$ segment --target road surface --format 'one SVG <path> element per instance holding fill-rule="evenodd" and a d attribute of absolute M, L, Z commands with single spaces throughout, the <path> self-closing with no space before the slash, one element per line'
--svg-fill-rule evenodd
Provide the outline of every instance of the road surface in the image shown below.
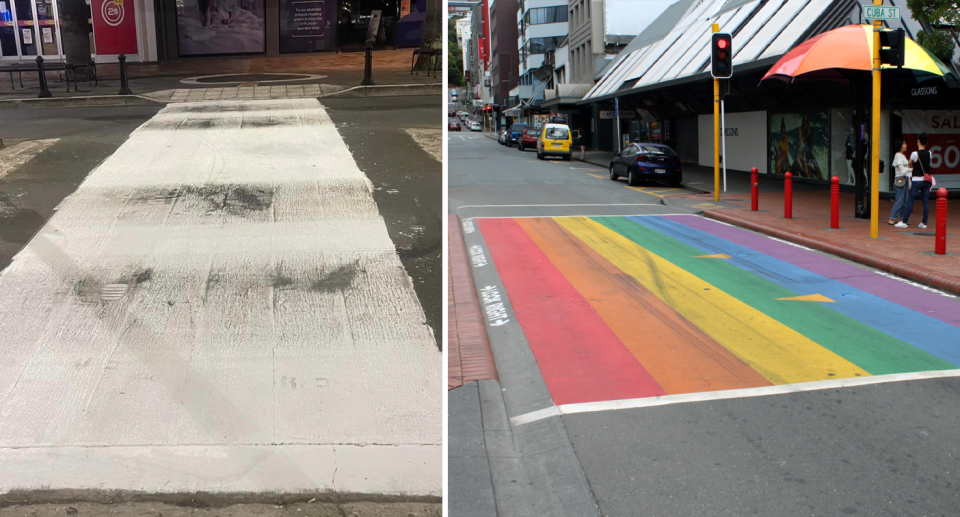
<path fill-rule="evenodd" d="M 504 444 L 494 432 L 484 431 L 498 515 L 582 515 L 950 515 L 960 503 L 955 487 L 960 478 L 960 410 L 955 403 L 960 383 L 960 301 L 837 258 L 703 218 L 669 203 L 669 196 L 686 193 L 655 184 L 632 188 L 610 180 L 605 170 L 578 162 L 541 161 L 478 134 L 450 135 L 450 211 L 459 214 L 498 369 L 511 443 Z M 482 504 L 469 503 L 470 484 L 460 483 L 449 499 L 467 515 L 481 515 Z M 485 427 L 489 405 L 483 401 Z"/>
<path fill-rule="evenodd" d="M 140 125 L 92 171 L 67 167 L 75 192 L 66 187 L 54 213 L 34 210 L 35 235 L 10 244 L 20 248 L 0 275 L 0 472 L 0 492 L 58 489 L 124 490 L 151 493 L 355 493 L 434 498 L 441 496 L 441 356 L 419 294 L 435 258 L 425 251 L 423 271 L 407 273 L 398 246 L 430 248 L 440 226 L 407 209 L 413 196 L 397 195 L 391 208 L 382 209 L 375 200 L 381 179 L 366 175 L 356 156 L 362 140 L 340 136 L 351 106 L 343 103 L 329 110 L 315 99 L 170 104 Z M 381 153 L 396 157 L 377 173 L 403 173 L 422 182 L 424 203 L 438 207 L 440 163 L 410 133 L 387 124 L 379 131 L 403 136 L 403 141 L 380 142 Z M 63 139 L 1 180 L 14 189 L 20 179 L 35 181 L 46 159 L 77 139 L 25 119 L 24 141 L 39 136 Z M 425 227 L 399 244 L 400 218 Z M 64 112 L 33 115 L 70 120 L 89 111 Z M 10 197 L 13 215 L 29 210 Z M 108 149 L 123 130 L 119 127 L 102 146 Z M 126 112 L 133 121 L 144 113 Z"/>

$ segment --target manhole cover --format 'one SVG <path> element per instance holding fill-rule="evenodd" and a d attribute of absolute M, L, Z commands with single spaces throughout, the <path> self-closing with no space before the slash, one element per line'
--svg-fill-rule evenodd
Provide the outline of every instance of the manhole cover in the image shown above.
<path fill-rule="evenodd" d="M 936 235 L 935 232 L 903 232 L 910 235 L 924 237 L 932 237 Z"/>

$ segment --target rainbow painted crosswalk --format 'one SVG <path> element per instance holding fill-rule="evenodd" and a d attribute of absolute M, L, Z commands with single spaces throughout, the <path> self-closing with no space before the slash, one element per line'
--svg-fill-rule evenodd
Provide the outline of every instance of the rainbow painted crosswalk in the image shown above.
<path fill-rule="evenodd" d="M 824 255 L 695 216 L 640 216 L 632 217 L 584 217 L 476 219 L 521 326 L 556 405 L 747 388 L 896 373 L 957 369 L 960 362 L 960 303 Z"/>

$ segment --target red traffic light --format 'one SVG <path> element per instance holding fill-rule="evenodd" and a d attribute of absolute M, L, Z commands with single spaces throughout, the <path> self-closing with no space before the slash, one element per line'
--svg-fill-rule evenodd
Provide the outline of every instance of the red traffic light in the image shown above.
<path fill-rule="evenodd" d="M 727 48 L 728 44 L 728 42 L 724 39 L 719 39 L 718 38 L 717 43 L 718 48 L 723 49 Z"/>

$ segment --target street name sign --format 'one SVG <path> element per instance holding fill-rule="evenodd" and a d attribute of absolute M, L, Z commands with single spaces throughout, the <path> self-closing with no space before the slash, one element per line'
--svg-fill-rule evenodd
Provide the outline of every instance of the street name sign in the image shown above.
<path fill-rule="evenodd" d="M 900 8 L 898 7 L 867 5 L 861 5 L 864 18 L 868 20 L 900 20 Z"/>

